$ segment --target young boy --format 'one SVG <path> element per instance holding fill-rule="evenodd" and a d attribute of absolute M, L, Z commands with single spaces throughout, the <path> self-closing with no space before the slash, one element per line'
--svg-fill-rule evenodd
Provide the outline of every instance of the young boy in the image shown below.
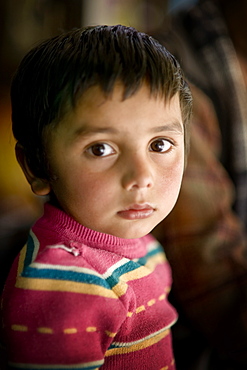
<path fill-rule="evenodd" d="M 179 66 L 171 54 L 151 37 L 124 26 L 99 26 L 71 31 L 44 42 L 29 52 L 22 62 L 13 80 L 12 89 L 13 132 L 17 140 L 16 151 L 17 158 L 35 195 L 50 196 L 44 208 L 44 214 L 33 227 L 27 243 L 14 263 L 6 284 L 2 300 L 3 336 L 10 368 L 19 369 L 145 369 L 149 370 L 175 369 L 171 343 L 170 328 L 177 319 L 177 314 L 166 298 L 172 284 L 170 270 L 162 249 L 149 233 L 172 209 L 177 199 L 182 179 L 187 147 L 187 128 L 191 112 L 191 93 L 184 80 Z"/>

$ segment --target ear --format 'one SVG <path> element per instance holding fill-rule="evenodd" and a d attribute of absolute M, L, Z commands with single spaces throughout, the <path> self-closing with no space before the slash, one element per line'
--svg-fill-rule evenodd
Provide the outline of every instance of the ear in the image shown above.
<path fill-rule="evenodd" d="M 32 191 L 37 195 L 42 196 L 48 195 L 50 193 L 51 189 L 50 185 L 48 181 L 49 180 L 39 178 L 35 176 L 28 165 L 24 149 L 18 142 L 15 147 L 15 151 L 17 160 L 22 169 L 23 172 L 28 182 L 31 186 Z"/>

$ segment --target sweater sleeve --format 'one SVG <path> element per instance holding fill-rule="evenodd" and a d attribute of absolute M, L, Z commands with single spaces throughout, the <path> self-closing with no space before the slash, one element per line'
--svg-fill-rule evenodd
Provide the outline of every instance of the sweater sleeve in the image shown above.
<path fill-rule="evenodd" d="M 11 276 L 5 289 L 3 300 L 3 309 L 5 340 L 7 344 L 9 365 L 13 368 L 30 368 L 45 369 L 49 365 L 56 369 L 69 369 L 73 368 L 98 369 L 104 362 L 104 354 L 109 347 L 126 316 L 126 309 L 101 276 L 88 268 L 75 266 L 61 265 L 46 265 L 36 261 L 26 266 L 21 274 L 16 274 L 22 262 L 22 253 L 12 269 Z M 61 262 L 61 255 L 68 252 L 59 251 L 60 258 L 57 259 Z"/>

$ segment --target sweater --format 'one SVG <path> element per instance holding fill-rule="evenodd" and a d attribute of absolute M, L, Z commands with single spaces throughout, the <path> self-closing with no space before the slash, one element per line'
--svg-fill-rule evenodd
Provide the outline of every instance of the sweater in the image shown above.
<path fill-rule="evenodd" d="M 170 329 L 178 316 L 166 298 L 171 286 L 171 271 L 162 248 L 150 234 L 139 239 L 123 239 L 91 230 L 78 223 L 64 212 L 46 203 L 44 214 L 32 228 L 27 243 L 15 260 L 6 283 L 2 298 L 2 308 L 3 336 L 7 351 L 9 367 L 15 369 L 105 369 L 170 370 L 175 369 L 171 341 Z"/>

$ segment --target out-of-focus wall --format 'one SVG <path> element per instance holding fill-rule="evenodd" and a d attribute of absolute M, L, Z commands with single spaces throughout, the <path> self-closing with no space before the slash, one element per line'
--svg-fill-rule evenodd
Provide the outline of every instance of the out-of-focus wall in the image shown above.
<path fill-rule="evenodd" d="M 166 15 L 167 3 L 168 0 L 124 0 L 126 1 L 118 0 L 84 0 L 83 3 L 82 25 L 111 24 L 122 24 L 134 27 L 141 31 L 147 32 L 151 32 L 151 30 L 155 29 L 161 25 Z"/>
<path fill-rule="evenodd" d="M 29 49 L 38 42 L 44 39 L 57 34 L 62 31 L 74 27 L 79 27 L 81 24 L 82 0 L 12 0 L 4 1 L 0 0 L 0 28 L 1 32 L 0 37 L 0 62 L 4 69 L 5 74 L 1 74 L 1 84 L 4 78 L 9 78 L 10 74 L 20 60 Z"/>
<path fill-rule="evenodd" d="M 170 12 L 176 11 L 180 8 L 184 7 L 188 7 L 188 6 L 192 5 L 198 1 L 199 0 L 168 0 L 168 11 Z"/>

